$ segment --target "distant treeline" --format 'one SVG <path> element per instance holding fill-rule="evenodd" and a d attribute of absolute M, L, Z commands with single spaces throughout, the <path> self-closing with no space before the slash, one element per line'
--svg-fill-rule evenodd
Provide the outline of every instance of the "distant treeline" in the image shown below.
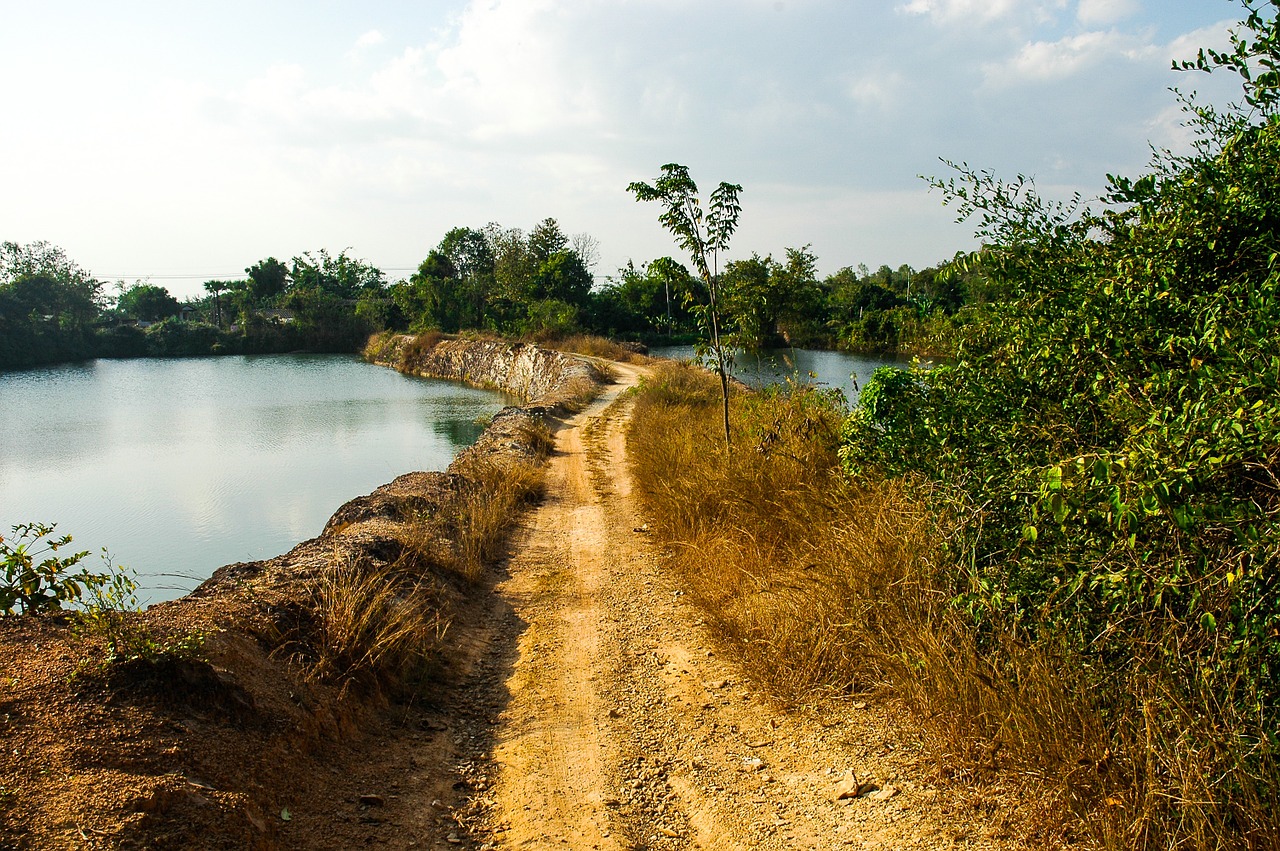
<path fill-rule="evenodd" d="M 106 286 L 49 243 L 0 243 L 0 369 L 97 357 L 182 356 L 296 351 L 354 351 L 376 331 L 479 330 L 543 340 L 579 332 L 654 342 L 695 338 L 699 333 L 697 306 L 706 300 L 705 284 L 670 256 L 625 267 L 599 281 L 591 272 L 598 255 L 596 239 L 584 234 L 570 237 L 549 217 L 528 232 L 496 225 L 452 228 L 409 278 L 391 283 L 380 269 L 347 253 L 307 252 L 287 263 L 270 256 L 246 268 L 243 279 L 206 281 L 204 296 L 182 303 L 163 287 L 144 282 Z M 728 263 L 722 273 L 725 313 L 734 342 L 749 349 L 782 344 L 863 352 L 949 353 L 959 327 L 974 321 L 984 305 L 1002 296 L 983 274 L 946 264 L 918 271 L 908 267 L 846 268 L 819 280 L 815 256 L 807 247 L 786 250 L 783 261 L 757 255 Z"/>

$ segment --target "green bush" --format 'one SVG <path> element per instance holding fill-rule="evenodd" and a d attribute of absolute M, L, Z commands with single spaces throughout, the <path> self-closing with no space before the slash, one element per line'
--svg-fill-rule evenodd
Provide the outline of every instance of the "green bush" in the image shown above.
<path fill-rule="evenodd" d="M 61 609 L 64 604 L 78 602 L 88 592 L 100 587 L 108 581 L 107 574 L 90 572 L 80 564 L 88 555 L 87 550 L 63 556 L 58 553 L 73 541 L 70 535 L 55 537 L 55 526 L 34 523 L 14 525 L 10 537 L 0 536 L 0 615 L 33 613 Z"/>
<path fill-rule="evenodd" d="M 934 182 L 963 216 L 978 215 L 984 249 L 965 260 L 1013 293 L 1010 303 L 989 306 L 990 320 L 964 328 L 955 362 L 926 371 L 875 374 L 844 428 L 842 458 L 850 474 L 921 482 L 951 526 L 956 568 L 946 583 L 989 650 L 1003 631 L 1066 649 L 1097 689 L 1091 696 L 1115 733 L 1169 744 L 1134 770 L 1158 799 L 1188 806 L 1187 825 L 1207 807 L 1230 835 L 1253 816 L 1229 804 L 1239 789 L 1271 788 L 1271 755 L 1280 744 L 1280 405 L 1280 76 L 1276 74 L 1280 53 L 1276 22 L 1252 12 L 1231 53 L 1203 53 L 1195 67 L 1240 73 L 1247 105 L 1224 112 L 1186 103 L 1198 141 L 1192 155 L 1158 154 L 1149 173 L 1136 180 L 1113 177 L 1102 209 L 1046 202 L 1023 177 L 1009 183 L 960 165 L 958 178 Z M 1194 792 L 1166 788 L 1193 752 L 1217 785 Z"/>

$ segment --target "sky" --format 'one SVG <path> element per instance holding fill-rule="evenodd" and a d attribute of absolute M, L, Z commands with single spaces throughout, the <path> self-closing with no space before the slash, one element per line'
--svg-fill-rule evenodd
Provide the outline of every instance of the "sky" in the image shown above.
<path fill-rule="evenodd" d="M 1203 46 L 1223 47 L 1243 8 L 1230 0 L 363 0 L 223 0 L 213 3 L 0 0 L 0 241 L 55 243 L 100 280 L 159 283 L 181 298 L 199 294 L 204 280 L 236 278 L 260 258 L 344 250 L 383 269 L 391 281 L 409 275 L 450 228 L 495 223 L 527 231 L 546 216 L 599 242 L 598 281 L 627 263 L 680 254 L 657 220 L 658 208 L 635 202 L 626 184 L 656 178 L 663 163 L 686 164 L 706 196 L 721 180 L 743 185 L 742 214 L 727 257 L 782 256 L 787 247 L 811 246 L 823 276 L 845 266 L 930 266 L 974 247 L 971 225 L 959 224 L 920 175 L 948 176 L 942 157 L 1006 176 L 1031 175 L 1044 195 L 1097 197 L 1108 174 L 1141 174 L 1154 146 L 1181 150 L 1189 141 L 1173 86 L 1220 105 L 1236 97 L 1238 86 L 1227 74 L 1174 73 L 1169 66 Z"/>

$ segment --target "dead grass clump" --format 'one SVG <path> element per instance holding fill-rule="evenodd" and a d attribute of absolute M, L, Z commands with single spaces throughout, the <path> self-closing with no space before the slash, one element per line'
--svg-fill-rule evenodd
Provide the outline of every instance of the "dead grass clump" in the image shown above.
<path fill-rule="evenodd" d="M 543 423 L 521 426 L 518 442 L 529 449 L 531 453 L 497 452 L 479 453 L 466 457 L 456 470 L 469 481 L 448 511 L 452 519 L 452 551 L 449 565 L 468 582 L 478 582 L 487 566 L 499 557 L 510 525 L 520 508 L 541 497 L 545 478 L 545 459 L 552 445 L 551 433 Z"/>
<path fill-rule="evenodd" d="M 391 356 L 394 351 L 397 334 L 391 331 L 383 331 L 370 336 L 362 350 L 361 354 L 366 361 L 377 363 L 385 363 L 390 362 Z"/>
<path fill-rule="evenodd" d="M 446 336 L 441 331 L 433 329 L 419 333 L 408 340 L 401 349 L 399 363 L 396 367 L 401 371 L 413 371 L 420 368 L 425 360 Z"/>
<path fill-rule="evenodd" d="M 573 353 L 625 363 L 642 362 L 644 358 L 615 341 L 601 336 L 580 334 L 567 337 L 542 341 L 542 345 L 564 352 Z"/>
<path fill-rule="evenodd" d="M 1042 805 L 1024 816 L 1032 842 L 1044 846 L 1083 841 L 1105 848 L 1280 847 L 1275 757 L 1266 741 L 1237 735 L 1251 724 L 1231 719 L 1231 708 L 1249 702 L 1219 693 L 1168 663 L 1178 636 L 1153 636 L 1126 666 L 1102 668 L 1079 647 L 1055 641 L 1047 628 L 1034 640 L 1008 625 L 976 621 L 955 604 L 962 591 L 956 531 L 960 521 L 931 512 L 929 495 L 907 482 L 856 487 L 837 468 L 838 429 L 843 411 L 835 401 L 810 388 L 734 395 L 731 413 L 735 452 L 726 456 L 720 439 L 716 378 L 700 370 L 668 363 L 639 392 L 628 442 L 638 492 L 661 543 L 674 553 L 670 565 L 720 638 L 737 652 L 756 681 L 784 701 L 824 700 L 872 689 L 893 697 L 921 721 L 938 776 L 968 782 L 1021 780 L 1033 788 Z"/>
<path fill-rule="evenodd" d="M 566 410 L 575 413 L 585 409 L 595 398 L 600 393 L 600 383 L 586 376 L 575 376 L 562 385 L 556 395 L 559 400 L 559 404 Z M 600 368 L 599 372 L 606 378 L 610 378 L 609 370 Z"/>
<path fill-rule="evenodd" d="M 392 565 L 372 565 L 336 553 L 333 564 L 320 576 L 313 589 L 309 622 L 283 644 L 302 663 L 309 677 L 339 685 L 343 691 L 354 690 L 365 696 L 395 692 L 420 681 L 428 672 L 448 626 L 439 595 L 429 580 L 400 562 Z"/>

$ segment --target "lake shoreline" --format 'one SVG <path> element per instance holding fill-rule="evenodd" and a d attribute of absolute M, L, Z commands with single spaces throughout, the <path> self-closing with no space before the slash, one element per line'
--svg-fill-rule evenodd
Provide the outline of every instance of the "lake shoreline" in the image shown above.
<path fill-rule="evenodd" d="M 112 659 L 104 635 L 85 631 L 71 613 L 0 618 L 0 658 L 5 658 L 7 718 L 39 736 L 23 735 L 20 758 L 0 761 L 0 782 L 9 791 L 0 813 L 0 845 L 52 840 L 69 824 L 92 825 L 94 833 L 120 846 L 295 848 L 300 831 L 315 830 L 330 814 L 310 805 L 328 799 L 344 777 L 318 768 L 341 752 L 360 765 L 358 742 L 366 742 L 402 712 L 424 712 L 413 699 L 401 706 L 399 692 L 435 678 L 459 652 L 448 626 L 485 596 L 486 579 L 468 572 L 455 545 L 467 533 L 466 516 L 497 501 L 504 477 L 541 469 L 557 419 L 576 409 L 606 381 L 589 359 L 500 341 L 439 341 L 436 356 L 404 337 L 385 350 L 382 364 L 404 370 L 455 370 L 459 379 L 515 391 L 525 402 L 502 409 L 477 440 L 441 472 L 411 472 L 343 504 L 317 536 L 272 559 L 224 565 L 190 594 L 124 616 L 111 628 L 146 638 L 143 656 Z M 343 606 L 349 602 L 381 622 L 413 599 L 407 611 L 430 628 L 430 641 L 419 651 L 410 679 L 363 654 L 383 647 L 334 629 L 365 623 Z M 500 537 L 538 485 L 533 481 L 501 513 L 492 534 Z M 358 594 L 325 598 L 328 583 L 354 574 L 365 579 Z M 324 667 L 320 661 L 337 658 L 340 668 Z"/>

